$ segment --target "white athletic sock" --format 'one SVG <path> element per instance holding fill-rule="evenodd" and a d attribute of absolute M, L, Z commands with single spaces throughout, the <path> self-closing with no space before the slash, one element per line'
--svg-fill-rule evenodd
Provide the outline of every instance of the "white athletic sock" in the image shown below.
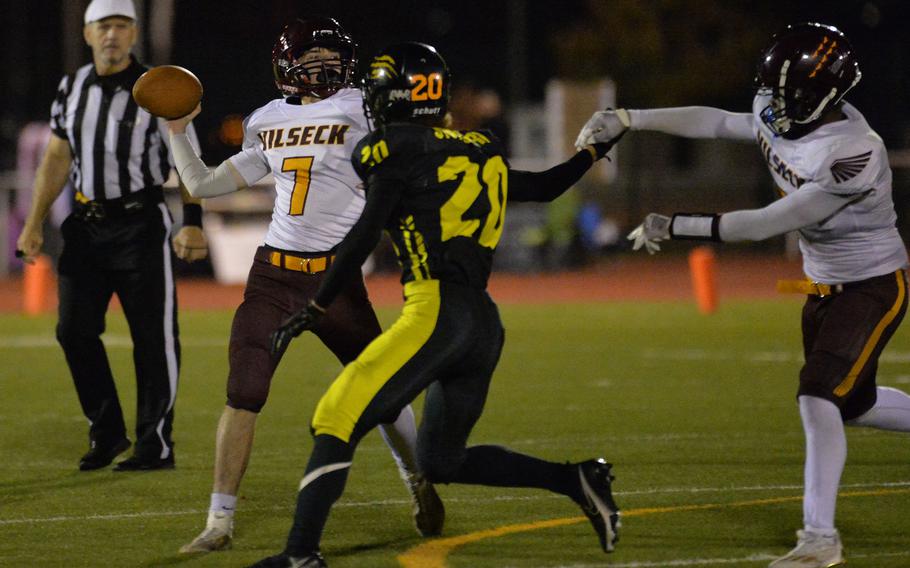
<path fill-rule="evenodd" d="M 879 429 L 906 432 L 910 432 L 910 395 L 900 390 L 888 387 L 877 387 L 877 401 L 871 409 L 862 415 L 848 422 L 847 425 L 854 426 L 870 427 Z"/>
<path fill-rule="evenodd" d="M 811 396 L 799 396 L 799 407 L 806 438 L 805 482 L 803 507 L 805 529 L 811 532 L 824 534 L 834 530 L 834 524 L 836 501 L 840 478 L 846 459 L 847 448 L 843 422 L 839 410 L 836 405 L 827 400 Z"/>
<path fill-rule="evenodd" d="M 233 516 L 236 508 L 237 497 L 233 495 L 218 493 L 212 493 L 210 503 L 209 513 L 220 513 Z"/>
<path fill-rule="evenodd" d="M 414 412 L 409 404 L 403 409 L 394 423 L 380 425 L 380 434 L 390 449 L 394 459 L 403 477 L 413 474 L 418 471 L 416 455 L 417 449 L 417 431 Z"/>

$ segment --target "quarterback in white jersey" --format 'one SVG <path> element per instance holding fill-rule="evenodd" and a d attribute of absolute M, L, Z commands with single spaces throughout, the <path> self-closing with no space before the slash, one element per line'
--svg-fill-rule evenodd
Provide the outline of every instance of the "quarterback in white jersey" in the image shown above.
<path fill-rule="evenodd" d="M 806 281 L 784 282 L 784 287 L 807 295 L 802 317 L 805 364 L 800 372 L 798 402 L 807 441 L 804 502 L 804 529 L 799 531 L 797 547 L 770 565 L 774 567 L 828 567 L 843 563 L 843 552 L 834 517 L 837 489 L 846 458 L 844 424 L 908 432 L 910 428 L 910 395 L 895 389 L 876 386 L 877 359 L 904 317 L 907 305 L 907 252 L 898 230 L 892 196 L 892 177 L 885 146 L 857 109 L 841 99 L 861 78 L 853 48 L 841 32 L 830 26 L 808 23 L 793 25 L 777 35 L 762 56 L 756 80 L 759 88 L 751 113 L 733 113 L 706 107 L 606 111 L 595 113 L 579 134 L 578 145 L 611 139 L 627 129 L 659 131 L 687 137 L 756 140 L 782 198 L 765 208 L 707 215 L 676 212 L 672 217 L 652 213 L 630 235 L 636 249 L 644 247 L 653 254 L 660 240 L 755 241 L 798 230 Z"/>
<path fill-rule="evenodd" d="M 330 251 L 340 242 L 360 216 L 364 203 L 364 193 L 350 163 L 350 157 L 357 142 L 369 132 L 362 106 L 362 97 L 358 89 L 344 88 L 328 98 L 304 105 L 290 103 L 285 99 L 274 100 L 254 112 L 245 120 L 243 151 L 228 159 L 242 178 L 245 185 L 251 186 L 269 173 L 273 173 L 277 195 L 265 243 L 270 246 L 291 251 Z"/>
<path fill-rule="evenodd" d="M 355 144 L 369 132 L 359 89 L 351 89 L 356 62 L 354 41 L 333 18 L 316 17 L 294 21 L 283 30 L 274 47 L 272 57 L 276 84 L 284 96 L 254 111 L 245 121 L 243 149 L 214 169 L 209 169 L 194 152 L 184 132 L 189 121 L 200 112 L 199 108 L 186 117 L 168 123 L 179 175 L 193 196 L 213 197 L 251 186 L 271 172 L 275 179 L 276 199 L 264 245 L 257 249 L 242 302 L 234 317 L 229 348 L 230 371 L 227 383 L 227 402 L 217 429 L 214 480 L 206 529 L 179 551 L 183 553 L 207 552 L 231 547 L 236 495 L 251 453 L 255 419 L 266 401 L 273 373 L 283 353 L 273 357 L 270 352 L 270 334 L 287 318 L 304 307 L 314 295 L 334 256 L 335 249 L 361 215 L 366 199 L 350 160 Z M 379 428 L 394 457 L 414 503 L 414 521 L 423 536 L 440 534 L 444 519 L 444 508 L 432 485 L 419 474 L 416 459 L 416 428 L 413 410 L 408 405 L 393 423 Z M 312 330 L 344 365 L 353 360 L 381 331 L 361 277 L 346 288 L 342 301 L 327 312 L 323 324 Z"/>

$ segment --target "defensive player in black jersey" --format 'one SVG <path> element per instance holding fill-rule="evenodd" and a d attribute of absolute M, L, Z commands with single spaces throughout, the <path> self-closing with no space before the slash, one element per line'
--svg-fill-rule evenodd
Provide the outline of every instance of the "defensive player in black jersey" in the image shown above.
<path fill-rule="evenodd" d="M 253 566 L 310 568 L 326 566 L 318 546 L 331 506 L 342 494 L 357 442 L 367 433 L 426 390 L 424 412 L 418 435 L 418 462 L 423 474 L 433 482 L 543 488 L 569 497 L 580 506 L 595 528 L 603 551 L 611 552 L 616 542 L 620 515 L 611 493 L 611 465 L 600 458 L 574 464 L 548 462 L 493 445 L 466 446 L 468 436 L 482 412 L 492 374 L 502 350 L 504 333 L 497 309 L 486 290 L 494 253 L 503 229 L 506 201 L 550 201 L 572 186 L 617 140 L 588 146 L 566 162 L 539 174 L 510 170 L 500 144 L 491 134 L 444 129 L 450 79 L 446 64 L 434 48 L 417 42 L 390 46 L 374 58 L 363 86 L 365 111 L 377 128 L 359 143 L 351 160 L 366 185 L 366 204 L 362 216 L 341 244 L 336 259 L 308 307 L 286 321 L 273 335 L 273 350 L 280 353 L 292 338 L 313 327 L 377 243 L 384 228 L 390 234 L 403 270 L 405 305 L 399 319 L 344 369 L 319 402 L 312 423 L 314 446 L 298 496 L 295 519 L 284 551 Z"/>

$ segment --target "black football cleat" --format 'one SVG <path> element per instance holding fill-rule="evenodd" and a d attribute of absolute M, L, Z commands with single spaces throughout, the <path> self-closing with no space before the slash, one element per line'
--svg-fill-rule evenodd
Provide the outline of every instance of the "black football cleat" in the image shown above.
<path fill-rule="evenodd" d="M 149 471 L 167 469 L 174 469 L 175 465 L 174 455 L 172 451 L 167 458 L 142 458 L 135 455 L 120 462 L 112 469 L 116 472 L 135 471 Z"/>
<path fill-rule="evenodd" d="M 284 553 L 266 558 L 248 567 L 249 568 L 328 568 L 323 557 L 320 553 L 313 553 L 303 557 L 292 557 Z"/>
<path fill-rule="evenodd" d="M 583 498 L 581 508 L 590 521 L 599 539 L 602 549 L 608 553 L 613 551 L 619 538 L 618 531 L 621 525 L 620 520 L 620 512 L 613 498 L 611 490 L 611 482 L 615 479 L 611 474 L 612 465 L 601 458 L 595 460 L 591 460 L 578 464 L 579 479 Z"/>
<path fill-rule="evenodd" d="M 84 471 L 96 470 L 107 466 L 120 454 L 124 452 L 129 448 L 131 444 L 130 440 L 125 437 L 111 444 L 102 444 L 92 440 L 90 449 L 86 454 L 81 457 L 79 464 L 79 470 Z"/>

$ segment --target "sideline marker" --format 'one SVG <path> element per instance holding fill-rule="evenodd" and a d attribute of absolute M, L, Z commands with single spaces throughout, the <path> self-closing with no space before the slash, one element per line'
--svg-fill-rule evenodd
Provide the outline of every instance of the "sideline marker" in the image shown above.
<path fill-rule="evenodd" d="M 25 264 L 23 278 L 23 310 L 26 315 L 33 316 L 41 314 L 49 309 L 53 282 L 53 272 L 51 262 L 47 255 L 37 255 L 34 264 Z"/>
<path fill-rule="evenodd" d="M 716 311 L 718 302 L 715 270 L 716 258 L 712 248 L 705 246 L 701 246 L 692 250 L 689 255 L 689 264 L 695 298 L 700 312 L 707 315 Z"/>

